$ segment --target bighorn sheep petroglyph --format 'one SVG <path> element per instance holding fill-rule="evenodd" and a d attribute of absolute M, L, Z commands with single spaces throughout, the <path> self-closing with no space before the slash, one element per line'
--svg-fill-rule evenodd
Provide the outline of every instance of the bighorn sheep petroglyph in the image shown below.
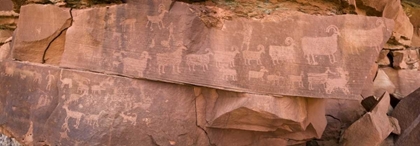
<path fill-rule="evenodd" d="M 265 53 L 265 49 L 263 45 L 258 45 L 257 48 L 258 51 L 254 51 L 246 50 L 242 52 L 243 54 L 242 53 L 244 60 L 245 58 L 245 65 L 250 65 L 251 60 L 252 61 L 256 61 L 257 63 L 257 65 L 262 65 L 260 58 L 261 60 L 261 54 L 264 53 Z"/>
<path fill-rule="evenodd" d="M 130 58 L 128 57 L 123 59 L 123 72 L 126 73 L 132 73 L 132 74 L 136 73 L 139 77 L 143 77 L 144 72 L 146 69 L 148 64 L 148 60 L 151 59 L 148 52 L 147 51 L 143 51 L 138 59 L 136 58 Z"/>
<path fill-rule="evenodd" d="M 210 55 L 214 55 L 209 48 L 206 48 L 205 50 L 206 54 L 190 54 L 186 55 L 186 64 L 188 65 L 189 71 L 195 71 L 195 66 L 201 66 L 203 68 L 203 72 L 204 71 L 208 70 L 208 65 L 210 62 Z"/>
<path fill-rule="evenodd" d="M 215 52 L 214 59 L 216 62 L 216 66 L 221 68 L 222 64 L 227 64 L 231 67 L 235 67 L 235 58 L 238 53 L 240 53 L 238 47 L 234 46 L 232 46 L 231 49 L 233 51 L 213 51 Z"/>
<path fill-rule="evenodd" d="M 288 75 L 289 82 L 291 85 L 289 86 L 295 85 L 293 84 L 298 83 L 298 87 L 304 87 L 303 84 L 303 76 L 304 78 L 303 70 L 300 75 Z"/>
<path fill-rule="evenodd" d="M 269 48 L 269 54 L 272 60 L 272 62 L 274 65 L 279 64 L 278 60 L 283 61 L 288 61 L 295 62 L 296 57 L 295 54 L 295 50 L 296 46 L 295 42 L 292 37 L 287 37 L 285 40 L 285 44 L 288 46 L 278 46 L 270 45 Z"/>
<path fill-rule="evenodd" d="M 253 78 L 264 80 L 263 75 L 264 77 L 264 73 L 268 72 L 267 68 L 266 70 L 264 66 L 261 66 L 261 67 L 260 71 L 249 71 L 248 78 L 248 80 L 252 80 L 250 79 Z"/>
<path fill-rule="evenodd" d="M 374 47 L 379 53 L 379 51 L 384 40 L 383 33 L 383 29 L 386 27 L 384 21 L 380 19 L 378 19 L 376 23 L 377 27 L 372 29 L 366 30 L 362 30 L 346 29 L 342 30 L 345 42 L 350 43 L 351 50 L 351 54 L 359 54 L 359 51 L 360 47 Z"/>
<path fill-rule="evenodd" d="M 267 75 L 267 80 L 269 83 L 270 81 L 272 85 L 278 85 L 280 84 L 280 80 L 284 80 L 284 77 L 281 76 L 280 73 L 276 73 L 278 74 Z"/>
<path fill-rule="evenodd" d="M 340 33 L 338 29 L 335 25 L 331 25 L 326 28 L 326 32 L 330 32 L 330 30 L 333 30 L 333 35 L 328 37 L 303 37 L 302 40 L 302 48 L 304 55 L 306 58 L 309 64 L 315 65 L 319 64 L 315 61 L 315 56 L 318 55 L 327 55 L 329 58 L 330 63 L 334 63 L 336 62 L 334 54 L 338 49 L 338 36 L 340 36 Z"/>
<path fill-rule="evenodd" d="M 154 24 L 158 24 L 157 25 L 159 29 L 165 28 L 163 24 L 163 21 L 162 21 L 165 14 L 166 13 L 168 13 L 167 9 L 166 11 L 163 4 L 160 4 L 158 10 L 159 14 L 155 16 L 147 15 L 147 19 L 148 19 L 146 26 L 146 28 L 149 24 L 150 22 L 150 30 L 153 31 L 152 25 Z"/>
<path fill-rule="evenodd" d="M 229 78 L 234 81 L 238 80 L 237 79 L 237 74 L 236 70 L 228 68 L 229 67 L 224 67 L 219 69 L 222 74 L 224 80 L 228 81 L 229 79 Z"/>
<path fill-rule="evenodd" d="M 181 73 L 179 67 L 180 64 L 182 60 L 182 51 L 188 49 L 180 42 L 177 43 L 178 47 L 177 50 L 173 52 L 169 53 L 160 53 L 156 54 L 156 60 L 157 62 L 159 75 L 166 72 L 164 70 L 166 66 L 172 66 L 172 73 Z"/>
<path fill-rule="evenodd" d="M 81 117 L 82 119 L 83 113 L 75 111 L 70 110 L 69 111 L 68 106 L 69 105 L 65 104 L 63 105 L 63 109 L 65 109 L 66 113 L 65 123 L 69 124 L 68 123 L 69 118 L 73 118 L 76 119 L 76 124 L 74 125 L 77 130 L 78 126 L 79 128 Z"/>

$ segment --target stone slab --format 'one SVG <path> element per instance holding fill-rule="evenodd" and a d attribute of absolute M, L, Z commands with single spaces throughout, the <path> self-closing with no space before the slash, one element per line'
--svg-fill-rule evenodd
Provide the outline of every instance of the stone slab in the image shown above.
<path fill-rule="evenodd" d="M 287 95 L 320 98 L 331 98 L 354 99 L 360 98 L 364 82 L 369 74 L 370 66 L 374 64 L 380 50 L 390 35 L 393 25 L 392 20 L 382 18 L 350 15 L 342 16 L 318 16 L 299 14 L 282 17 L 268 17 L 264 19 L 254 20 L 240 19 L 226 20 L 221 28 L 207 28 L 188 4 L 176 2 L 170 11 L 166 11 L 170 5 L 150 1 L 150 4 L 128 5 L 111 6 L 106 8 L 95 8 L 73 11 L 74 24 L 67 30 L 65 49 L 60 66 L 66 67 L 118 74 L 131 77 L 202 86 L 233 91 L 273 95 Z"/>

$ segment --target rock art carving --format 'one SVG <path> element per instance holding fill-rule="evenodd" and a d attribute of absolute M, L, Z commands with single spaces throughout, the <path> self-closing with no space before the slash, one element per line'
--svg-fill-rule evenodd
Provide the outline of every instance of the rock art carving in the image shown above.
<path fill-rule="evenodd" d="M 157 25 L 159 29 L 165 28 L 163 24 L 163 18 L 166 12 L 167 13 L 168 13 L 167 9 L 166 11 L 163 4 L 160 4 L 158 10 L 158 11 L 160 14 L 152 16 L 153 15 L 147 15 L 147 18 L 148 20 L 146 24 L 146 26 L 147 28 L 150 22 L 150 27 L 149 27 L 152 32 L 153 30 L 153 24 L 156 24 Z"/>
<path fill-rule="evenodd" d="M 326 83 L 329 76 L 328 77 L 329 73 L 335 74 L 334 73 L 330 71 L 329 67 L 327 67 L 327 70 L 323 73 L 307 73 L 308 79 L 308 89 L 310 90 L 314 90 L 313 85 L 323 85 L 323 87 L 326 87 Z"/>
<path fill-rule="evenodd" d="M 267 81 L 273 85 L 278 85 L 280 84 L 280 80 L 284 80 L 284 77 L 281 76 L 280 73 L 276 73 L 278 74 L 267 75 Z"/>
<path fill-rule="evenodd" d="M 98 113 L 100 114 L 88 114 L 85 116 L 84 116 L 87 123 L 88 124 L 91 126 L 99 126 L 99 125 L 98 121 L 101 115 L 105 113 L 105 112 L 106 111 L 102 110 Z"/>
<path fill-rule="evenodd" d="M 77 121 L 76 122 L 74 126 L 77 130 L 80 124 L 80 121 L 83 115 L 83 113 L 75 111 L 73 111 L 69 109 L 67 104 L 64 104 L 63 107 L 64 110 L 65 108 L 66 114 L 65 122 L 64 123 L 68 125 L 68 122 L 69 118 L 73 118 Z"/>
<path fill-rule="evenodd" d="M 384 21 L 380 19 L 378 19 L 376 23 L 378 27 L 368 30 L 363 30 L 345 29 L 341 31 L 345 34 L 345 41 L 352 44 L 351 47 L 351 54 L 359 54 L 359 48 L 362 47 L 374 47 L 377 51 L 381 50 L 381 45 L 383 41 L 383 29 L 386 28 Z"/>
<path fill-rule="evenodd" d="M 221 73 L 224 80 L 228 81 L 230 80 L 237 81 L 237 74 L 236 70 L 228 68 L 229 67 L 222 67 L 224 68 L 219 68 L 219 70 Z"/>
<path fill-rule="evenodd" d="M 269 48 L 269 54 L 272 60 L 272 62 L 274 65 L 279 64 L 279 61 L 288 61 L 295 62 L 296 57 L 295 52 L 296 46 L 295 42 L 291 37 L 287 37 L 285 40 L 285 44 L 288 46 L 278 46 L 270 45 Z"/>
<path fill-rule="evenodd" d="M 261 67 L 260 71 L 249 71 L 248 76 L 248 80 L 251 80 L 251 78 L 260 79 L 260 80 L 264 80 L 263 75 L 264 77 L 264 73 L 268 72 L 267 68 L 266 70 L 264 66 L 261 66 Z"/>
<path fill-rule="evenodd" d="M 298 87 L 304 87 L 303 84 L 303 79 L 304 75 L 303 70 L 300 75 L 288 75 L 289 82 L 291 87 L 297 83 L 298 85 Z"/>
<path fill-rule="evenodd" d="M 139 77 L 143 77 L 144 72 L 146 69 L 148 65 L 148 60 L 151 59 L 148 52 L 147 51 L 143 51 L 138 59 L 132 58 L 128 58 L 128 57 L 123 59 L 124 71 L 125 73 L 136 72 Z"/>
<path fill-rule="evenodd" d="M 107 79 L 104 81 L 103 81 L 100 83 L 96 85 L 92 85 L 91 88 L 92 94 L 101 94 L 102 92 L 103 91 L 107 89 L 103 86 L 108 85 L 113 85 L 113 80 L 110 78 L 109 78 Z"/>
<path fill-rule="evenodd" d="M 258 45 L 257 48 L 258 51 L 254 51 L 246 50 L 242 52 L 244 54 L 242 54 L 245 61 L 245 65 L 251 65 L 250 62 L 252 61 L 256 61 L 257 63 L 257 65 L 262 65 L 261 60 L 261 54 L 264 53 L 265 53 L 265 49 L 263 45 Z"/>
<path fill-rule="evenodd" d="M 136 19 L 132 18 L 131 19 L 127 19 L 121 22 L 121 23 L 119 24 L 124 26 L 124 25 L 128 26 L 128 31 L 125 27 L 124 30 L 125 32 L 130 31 L 134 31 L 135 23 L 136 23 Z"/>
<path fill-rule="evenodd" d="M 123 122 L 126 122 L 130 121 L 132 125 L 136 125 L 137 121 L 137 114 L 135 113 L 131 114 L 134 116 L 127 115 L 122 112 L 118 114 L 123 118 Z"/>
<path fill-rule="evenodd" d="M 168 28 L 169 32 L 168 40 L 172 40 L 170 39 L 175 40 L 175 38 L 173 34 L 175 26 L 174 27 L 173 22 L 171 22 L 167 28 Z"/>
<path fill-rule="evenodd" d="M 241 46 L 241 50 L 244 50 L 244 44 L 246 47 L 245 49 L 248 50 L 249 50 L 249 45 L 251 40 L 253 29 L 251 25 L 247 24 L 243 24 L 243 31 L 239 32 L 235 32 L 234 35 L 238 33 L 243 35 L 243 41 Z"/>
<path fill-rule="evenodd" d="M 52 99 L 49 99 L 47 95 L 41 95 L 38 99 L 37 105 L 36 105 L 35 109 L 39 109 L 37 108 L 43 107 L 49 104 L 51 100 Z"/>
<path fill-rule="evenodd" d="M 302 40 L 302 48 L 304 55 L 306 58 L 309 64 L 313 65 L 317 65 L 318 64 L 315 60 L 315 56 L 320 55 L 327 55 L 329 58 L 330 63 L 334 63 L 336 62 L 334 54 L 338 49 L 338 36 L 340 36 L 340 33 L 338 29 L 335 25 L 331 25 L 326 28 L 326 32 L 330 32 L 330 30 L 333 30 L 333 35 L 328 37 L 303 37 Z"/>
<path fill-rule="evenodd" d="M 157 53 L 156 56 L 156 60 L 157 62 L 159 75 L 166 72 L 164 70 L 166 66 L 172 66 L 172 73 L 181 73 L 179 67 L 182 60 L 182 51 L 187 49 L 183 44 L 182 42 L 177 42 L 177 46 L 178 46 L 176 51 L 169 53 Z"/>
<path fill-rule="evenodd" d="M 232 46 L 231 48 L 232 52 L 230 51 L 213 51 L 215 52 L 214 59 L 216 62 L 216 66 L 220 68 L 222 65 L 223 64 L 228 64 L 230 68 L 231 67 L 235 67 L 235 60 L 234 60 L 236 56 L 239 52 L 239 50 L 236 46 Z"/>
<path fill-rule="evenodd" d="M 33 82 L 36 83 L 41 84 L 42 75 L 40 73 L 34 72 L 33 73 Z"/>
<path fill-rule="evenodd" d="M 54 75 L 52 75 L 50 71 L 48 71 L 48 75 L 46 76 L 47 82 L 47 84 L 46 89 L 49 90 L 51 89 L 51 85 L 52 85 L 54 79 L 55 79 Z"/>
<path fill-rule="evenodd" d="M 188 65 L 189 71 L 195 71 L 195 66 L 201 66 L 203 70 L 204 71 L 208 70 L 208 65 L 210 62 L 210 55 L 214 55 L 209 48 L 206 48 L 205 50 L 206 54 L 190 54 L 186 55 L 186 64 Z"/>
<path fill-rule="evenodd" d="M 69 132 L 69 130 L 68 129 L 64 129 L 64 131 L 59 132 L 60 134 L 60 141 L 63 139 L 68 139 L 69 137 L 67 132 Z"/>
<path fill-rule="evenodd" d="M 77 91 L 76 92 L 81 94 L 84 95 L 82 94 L 87 94 L 89 91 L 89 86 L 84 83 L 86 82 L 80 81 L 76 81 L 78 84 Z M 89 83 L 88 81 L 87 83 Z"/>
<path fill-rule="evenodd" d="M 78 101 L 81 97 L 83 95 L 74 94 L 70 94 L 69 97 L 65 102 L 65 104 L 68 104 L 74 101 Z"/>
<path fill-rule="evenodd" d="M 9 77 L 13 77 L 15 69 L 15 67 L 13 66 L 6 66 L 5 69 L 4 75 Z"/>
<path fill-rule="evenodd" d="M 327 79 L 326 84 L 326 92 L 327 94 L 331 94 L 335 89 L 339 89 L 346 94 L 350 94 L 350 92 L 347 86 L 348 81 L 349 77 L 349 73 L 341 68 L 337 68 L 337 71 L 340 77 L 339 78 Z"/>
<path fill-rule="evenodd" d="M 73 84 L 72 86 L 73 83 L 71 82 L 73 82 L 71 78 L 64 78 L 64 80 L 62 76 L 63 70 L 61 70 L 60 73 L 60 81 L 62 82 L 61 87 L 62 88 L 64 88 L 66 85 L 70 88 L 72 88 Z"/>

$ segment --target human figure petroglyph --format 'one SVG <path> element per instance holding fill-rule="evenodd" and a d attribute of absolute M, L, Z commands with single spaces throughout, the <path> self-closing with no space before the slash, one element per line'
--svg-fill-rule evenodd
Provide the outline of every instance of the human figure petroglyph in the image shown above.
<path fill-rule="evenodd" d="M 154 48 L 155 46 L 155 39 L 152 39 L 151 43 L 149 44 L 149 48 Z M 169 45 L 168 46 L 169 48 Z"/>
<path fill-rule="evenodd" d="M 146 69 L 148 65 L 148 60 L 151 59 L 148 52 L 147 51 L 143 51 L 138 59 L 130 58 L 128 57 L 123 59 L 124 71 L 125 73 L 136 72 L 139 77 L 143 77 L 143 74 Z"/>
<path fill-rule="evenodd" d="M 175 38 L 173 34 L 175 26 L 174 27 L 173 22 L 171 22 L 167 28 L 168 28 L 169 32 L 168 40 L 172 40 L 170 39 L 175 40 Z"/>
<path fill-rule="evenodd" d="M 378 53 L 381 48 L 382 50 L 381 45 L 384 40 L 383 33 L 383 29 L 386 28 L 384 21 L 380 19 L 379 18 L 376 22 L 377 27 L 372 29 L 367 30 L 343 29 L 342 31 L 344 35 L 344 39 L 347 43 L 351 43 L 350 48 L 351 46 L 351 54 L 359 54 L 359 48 L 362 47 L 374 47 Z"/>
<path fill-rule="evenodd" d="M 278 46 L 270 45 L 269 48 L 269 54 L 272 60 L 272 62 L 274 65 L 279 64 L 279 61 L 288 61 L 295 62 L 295 60 L 297 57 L 295 52 L 296 46 L 295 42 L 292 37 L 287 37 L 285 40 L 285 44 L 288 46 Z"/>
<path fill-rule="evenodd" d="M 258 51 L 256 51 L 244 50 L 242 53 L 243 57 L 245 61 L 245 65 L 251 65 L 250 62 L 252 61 L 256 61 L 257 63 L 257 65 L 262 65 L 261 60 L 261 54 L 265 53 L 265 49 L 263 45 L 258 45 L 257 48 Z"/>
<path fill-rule="evenodd" d="M 33 82 L 36 83 L 41 84 L 42 75 L 40 73 L 34 72 L 33 73 Z"/>
<path fill-rule="evenodd" d="M 64 88 L 67 84 L 68 88 L 72 88 L 73 84 L 72 81 L 73 83 L 72 79 L 68 78 L 63 78 L 62 74 L 63 72 L 63 70 L 61 70 L 60 73 L 60 81 L 62 82 L 61 87 L 62 88 Z"/>
<path fill-rule="evenodd" d="M 349 73 L 341 68 L 337 68 L 337 71 L 339 75 L 339 78 L 327 79 L 326 84 L 326 88 L 325 86 L 326 92 L 327 94 L 331 94 L 335 89 L 339 89 L 346 94 L 350 94 L 350 92 L 347 86 L 347 85 L 349 78 Z"/>
<path fill-rule="evenodd" d="M 301 75 L 288 75 L 289 83 L 290 81 L 291 87 L 293 84 L 294 86 L 296 82 L 298 85 L 298 87 L 304 87 L 303 84 L 303 79 L 304 75 L 303 71 L 299 74 Z"/>
<path fill-rule="evenodd" d="M 64 110 L 65 108 L 66 114 L 65 123 L 68 123 L 69 118 L 74 118 L 76 120 L 76 124 L 74 126 L 77 130 L 80 124 L 80 121 L 83 115 L 83 113 L 75 111 L 73 111 L 69 109 L 67 104 L 64 104 L 63 107 Z"/>
<path fill-rule="evenodd" d="M 159 14 L 157 15 L 147 15 L 147 19 L 148 19 L 146 26 L 147 28 L 150 22 L 150 27 L 149 27 L 152 32 L 153 30 L 153 24 L 157 24 L 158 28 L 161 29 L 166 27 L 163 24 L 163 18 L 166 12 L 167 13 L 168 13 L 167 9 L 166 11 L 163 4 L 160 4 L 158 10 Z"/>
<path fill-rule="evenodd" d="M 239 51 L 238 47 L 234 46 L 231 47 L 232 52 L 230 51 L 213 51 L 215 52 L 214 57 L 215 62 L 216 60 L 216 66 L 220 68 L 222 64 L 227 64 L 231 67 L 235 67 L 235 58 Z"/>
<path fill-rule="evenodd" d="M 201 66 L 203 70 L 204 71 L 208 70 L 208 65 L 210 62 L 210 55 L 214 55 L 209 48 L 206 48 L 205 51 L 207 53 L 203 54 L 190 54 L 186 55 L 186 63 L 189 69 L 189 71 L 195 71 L 195 66 Z"/>
<path fill-rule="evenodd" d="M 132 125 L 136 125 L 137 121 L 137 114 L 136 113 L 130 114 L 134 116 L 127 115 L 122 112 L 118 114 L 123 118 L 123 122 L 127 122 L 130 121 Z"/>
<path fill-rule="evenodd" d="M 107 113 L 103 110 L 102 110 L 98 113 L 100 114 L 87 114 L 84 119 L 88 122 L 86 123 L 92 126 L 98 126 L 99 128 L 99 124 L 98 121 L 102 114 Z"/>
<path fill-rule="evenodd" d="M 169 53 L 157 53 L 156 56 L 156 60 L 157 62 L 159 75 L 163 73 L 165 73 L 165 71 L 164 71 L 166 66 L 172 66 L 172 73 L 181 73 L 181 72 L 179 67 L 182 60 L 182 51 L 187 49 L 183 44 L 182 42 L 177 42 L 177 47 L 176 51 Z"/>
<path fill-rule="evenodd" d="M 50 71 L 48 71 L 48 75 L 46 76 L 47 82 L 47 84 L 46 89 L 49 90 L 51 89 L 51 85 L 52 85 L 54 79 L 55 79 L 54 75 L 52 75 Z"/>
<path fill-rule="evenodd" d="M 283 78 L 280 73 L 276 73 L 278 74 L 267 75 L 267 81 L 271 83 L 273 85 L 278 85 L 280 84 L 280 80 L 284 80 L 284 76 Z"/>
<path fill-rule="evenodd" d="M 135 23 L 136 23 L 136 19 L 132 18 L 131 19 L 127 19 L 121 22 L 120 25 L 127 26 L 128 26 L 128 32 L 129 31 L 134 31 Z M 125 28 L 124 27 L 124 31 L 127 32 L 127 29 Z"/>
<path fill-rule="evenodd" d="M 327 55 L 329 58 L 330 63 L 335 63 L 336 61 L 334 54 L 338 49 L 338 36 L 340 36 L 340 33 L 338 29 L 335 25 L 331 25 L 326 28 L 326 32 L 330 32 L 330 30 L 333 30 L 333 35 L 326 37 L 303 37 L 302 40 L 302 48 L 304 55 L 306 58 L 308 63 L 312 65 L 316 65 L 318 64 L 315 59 L 315 56 L 320 55 Z"/>
<path fill-rule="evenodd" d="M 258 71 L 249 71 L 248 76 L 248 80 L 251 80 L 251 78 L 259 79 L 264 81 L 264 77 L 263 79 L 264 73 L 268 72 L 267 68 L 266 70 L 264 66 L 261 66 L 261 69 Z"/>
<path fill-rule="evenodd" d="M 219 70 L 222 74 L 224 80 L 228 81 L 230 80 L 237 81 L 237 74 L 236 70 L 228 68 L 229 67 L 222 67 L 224 68 L 219 68 Z"/>

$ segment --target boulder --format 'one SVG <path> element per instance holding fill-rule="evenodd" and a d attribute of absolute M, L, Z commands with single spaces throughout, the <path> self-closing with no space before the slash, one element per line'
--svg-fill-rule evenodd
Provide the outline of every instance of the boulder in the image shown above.
<path fill-rule="evenodd" d="M 397 69 L 407 69 L 408 67 L 407 62 L 406 62 L 408 58 L 407 50 L 403 50 L 399 51 L 399 50 L 397 51 L 392 51 L 393 62 L 392 66 Z"/>
<path fill-rule="evenodd" d="M 396 89 L 396 86 L 394 84 L 383 69 L 378 69 L 378 71 L 375 79 L 373 83 L 374 95 L 376 97 L 381 97 L 381 96 L 385 91 L 389 93 L 394 93 Z"/>
<path fill-rule="evenodd" d="M 70 11 L 70 9 L 66 8 L 59 8 L 58 6 L 50 5 L 38 5 L 30 4 L 28 5 L 22 6 L 18 22 L 19 28 L 17 28 L 14 38 L 13 45 L 13 58 L 20 60 L 33 62 L 44 63 L 47 58 L 47 61 L 55 60 L 50 58 L 59 58 L 57 60 L 61 59 L 61 54 L 64 48 L 65 33 L 62 33 L 71 25 L 72 21 Z M 62 41 L 58 45 L 54 43 Z"/>
<path fill-rule="evenodd" d="M 401 128 L 401 134 L 396 141 L 395 145 L 398 146 L 412 146 L 417 145 L 420 141 L 419 137 L 420 133 L 420 108 L 419 110 L 418 106 L 420 103 L 419 96 L 420 98 L 420 88 L 419 88 L 413 92 L 400 101 L 396 108 L 392 111 L 392 116 L 399 120 L 398 121 L 398 122 Z"/>
<path fill-rule="evenodd" d="M 380 70 L 383 70 L 389 78 L 391 82 L 395 85 L 395 93 L 392 93 L 396 98 L 401 99 L 408 95 L 420 87 L 420 71 L 414 70 L 398 70 L 391 68 L 383 68 Z"/>
<path fill-rule="evenodd" d="M 391 51 L 387 50 L 381 50 L 379 55 L 376 61 L 377 64 L 381 66 L 386 66 L 390 65 L 390 60 L 387 55 L 389 55 L 387 54 Z"/>

